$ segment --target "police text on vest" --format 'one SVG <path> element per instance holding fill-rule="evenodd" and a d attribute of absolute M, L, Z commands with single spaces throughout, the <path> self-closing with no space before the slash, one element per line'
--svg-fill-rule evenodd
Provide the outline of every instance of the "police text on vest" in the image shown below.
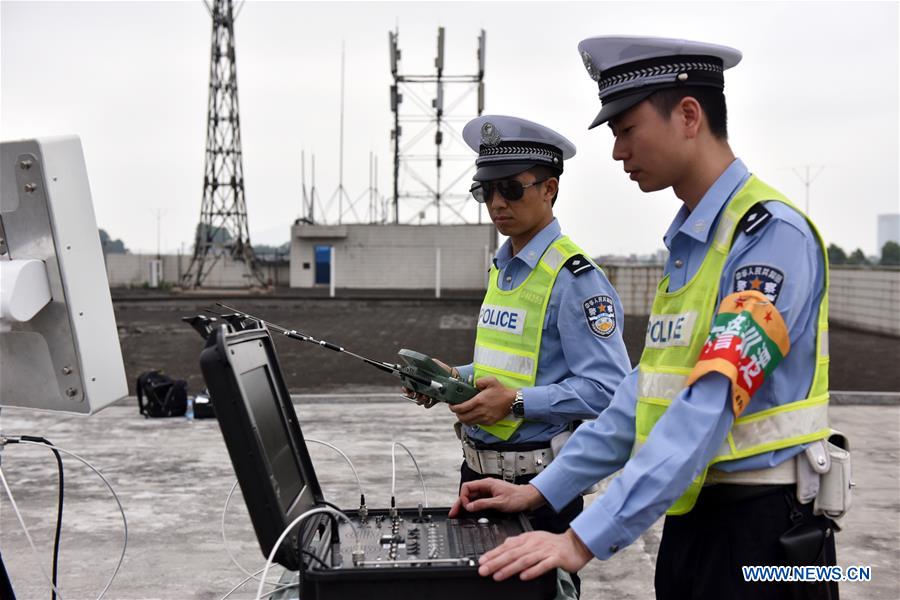
<path fill-rule="evenodd" d="M 692 311 L 687 313 L 675 314 L 655 314 L 650 316 L 645 342 L 645 346 L 653 348 L 662 348 L 674 346 L 688 346 L 691 340 L 692 332 L 697 313 Z"/>
<path fill-rule="evenodd" d="M 486 328 L 522 336 L 527 310 L 485 304 L 481 306 L 478 322 L 478 328 Z"/>

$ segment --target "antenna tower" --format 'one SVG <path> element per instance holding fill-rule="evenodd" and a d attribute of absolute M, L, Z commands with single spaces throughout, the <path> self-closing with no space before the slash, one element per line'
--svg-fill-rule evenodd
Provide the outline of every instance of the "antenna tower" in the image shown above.
<path fill-rule="evenodd" d="M 204 183 L 200 219 L 196 229 L 193 257 L 182 279 L 182 286 L 188 288 L 202 287 L 204 281 L 217 262 L 225 256 L 244 264 L 248 285 L 265 283 L 250 241 L 245 200 L 235 53 L 234 22 L 242 7 L 243 2 L 234 14 L 232 0 L 214 0 L 211 7 L 209 0 L 203 1 L 212 19 L 212 35 Z"/>
<path fill-rule="evenodd" d="M 454 117 L 450 115 L 473 91 L 477 92 L 477 115 L 482 115 L 484 104 L 485 30 L 480 31 L 477 54 L 478 72 L 474 75 L 449 75 L 444 73 L 444 28 L 439 26 L 438 31 L 434 74 L 415 75 L 401 74 L 399 66 L 401 54 L 398 44 L 399 30 L 389 32 L 390 64 L 394 82 L 391 88 L 391 109 L 394 115 L 394 126 L 391 132 L 393 147 L 393 213 L 390 220 L 395 223 L 401 223 L 400 198 L 420 201 L 409 215 L 403 215 L 404 222 L 422 221 L 432 211 L 436 223 L 442 223 L 442 211 L 450 211 L 458 221 L 467 222 L 463 212 L 470 195 L 451 191 L 472 170 L 473 156 L 468 152 L 457 154 L 442 150 L 444 146 L 468 148 L 454 124 L 467 122 L 470 117 Z M 433 130 L 434 138 L 434 154 L 415 153 L 417 143 Z M 451 174 L 451 178 L 442 180 L 442 170 L 445 161 L 464 162 L 465 168 Z M 413 164 L 433 161 L 433 183 L 418 173 Z M 419 185 L 417 190 L 400 191 L 401 170 Z M 451 85 L 464 87 L 460 95 L 449 102 L 445 102 L 445 89 Z M 401 107 L 407 94 L 418 110 L 418 114 L 401 114 Z M 419 129 L 404 145 L 403 140 L 403 124 L 411 124 Z M 433 89 L 434 96 L 429 104 L 422 99 L 429 88 Z M 481 222 L 481 210 L 479 205 L 478 221 Z"/>

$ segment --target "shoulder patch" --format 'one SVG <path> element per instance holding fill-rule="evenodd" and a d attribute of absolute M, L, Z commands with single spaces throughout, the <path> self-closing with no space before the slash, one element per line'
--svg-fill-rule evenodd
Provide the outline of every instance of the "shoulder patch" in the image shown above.
<path fill-rule="evenodd" d="M 606 295 L 599 295 L 586 299 L 583 303 L 583 311 L 589 327 L 592 333 L 601 338 L 606 338 L 612 335 L 616 329 L 615 307 L 612 298 Z"/>
<path fill-rule="evenodd" d="M 733 280 L 732 292 L 758 291 L 767 297 L 772 303 L 776 302 L 784 283 L 784 273 L 779 269 L 766 265 L 755 264 L 742 266 L 735 270 Z"/>
<path fill-rule="evenodd" d="M 576 277 L 577 277 L 594 269 L 593 263 L 580 254 L 576 254 L 567 261 L 564 266 Z"/>
<path fill-rule="evenodd" d="M 760 202 L 751 207 L 738 224 L 738 229 L 748 235 L 754 234 L 768 221 L 772 218 L 772 214 L 766 209 L 764 205 Z"/>

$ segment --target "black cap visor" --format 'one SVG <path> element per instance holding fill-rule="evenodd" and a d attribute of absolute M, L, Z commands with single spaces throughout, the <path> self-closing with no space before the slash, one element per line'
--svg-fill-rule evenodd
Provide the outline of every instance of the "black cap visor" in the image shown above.
<path fill-rule="evenodd" d="M 506 179 L 534 167 L 538 163 L 528 162 L 524 163 L 520 162 L 514 163 L 494 164 L 479 166 L 472 180 L 480 182 Z"/>
<path fill-rule="evenodd" d="M 591 124 L 589 130 L 594 128 L 612 119 L 622 113 L 633 107 L 660 89 L 659 87 L 654 87 L 650 89 L 644 89 L 604 103 L 601 110 Z"/>

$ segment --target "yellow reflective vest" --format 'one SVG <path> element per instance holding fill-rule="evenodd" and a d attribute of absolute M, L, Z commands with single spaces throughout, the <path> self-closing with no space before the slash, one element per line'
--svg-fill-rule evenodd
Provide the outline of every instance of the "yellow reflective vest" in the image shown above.
<path fill-rule="evenodd" d="M 697 273 L 681 288 L 673 292 L 668 291 L 668 274 L 660 281 L 652 308 L 644 349 L 639 365 L 634 452 L 646 441 L 656 423 L 679 393 L 685 388 L 686 380 L 697 362 L 702 348 L 709 335 L 718 300 L 722 272 L 739 223 L 745 214 L 756 204 L 763 201 L 778 201 L 795 208 L 784 196 L 752 175 L 724 209 L 709 249 Z M 780 398 L 778 406 L 737 418 L 723 443 L 709 464 L 667 512 L 673 515 L 685 514 L 692 509 L 701 490 L 709 467 L 715 463 L 744 458 L 825 438 L 830 432 L 827 419 L 828 395 L 828 356 L 827 333 L 828 298 L 828 263 L 821 237 L 813 224 L 807 219 L 823 252 L 825 263 L 825 288 L 819 307 L 816 344 L 817 358 L 811 387 L 805 398 Z"/>
<path fill-rule="evenodd" d="M 563 235 L 549 246 L 536 266 L 522 284 L 511 290 L 501 290 L 498 283 L 500 273 L 496 266 L 491 267 L 487 291 L 479 313 L 473 363 L 475 381 L 484 376 L 494 376 L 505 385 L 516 389 L 535 386 L 542 333 L 548 304 L 556 277 L 567 261 L 576 254 L 586 254 L 567 237 Z M 492 426 L 478 426 L 504 441 L 508 440 L 524 420 L 510 415 Z"/>

